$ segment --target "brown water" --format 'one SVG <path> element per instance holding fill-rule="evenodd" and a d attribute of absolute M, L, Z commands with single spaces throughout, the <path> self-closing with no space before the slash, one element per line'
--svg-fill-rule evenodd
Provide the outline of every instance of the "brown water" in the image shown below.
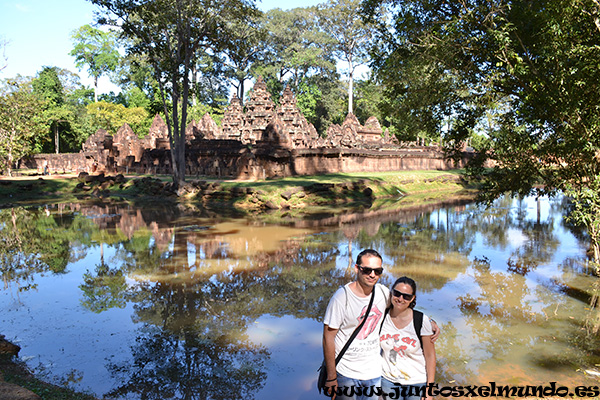
<path fill-rule="evenodd" d="M 504 385 L 547 385 L 551 380 L 572 388 L 578 385 L 600 385 L 594 374 L 600 363 L 598 338 L 584 330 L 592 286 L 597 279 L 585 267 L 585 235 L 564 225 L 562 199 L 536 201 L 529 198 L 520 201 L 503 199 L 487 210 L 472 203 L 327 216 L 309 221 L 292 221 L 286 226 L 269 225 L 245 219 L 226 218 L 163 204 L 142 207 L 112 204 L 81 204 L 0 210 L 0 264 L 5 287 L 0 291 L 1 333 L 22 346 L 21 356 L 33 370 L 53 381 L 109 398 L 132 399 L 319 398 L 315 388 L 316 370 L 321 360 L 321 322 L 329 297 L 341 285 L 352 279 L 351 261 L 363 248 L 375 248 L 383 255 L 386 271 L 381 279 L 386 285 L 401 274 L 415 278 L 419 286 L 417 306 L 442 325 L 442 335 L 436 345 L 438 358 L 437 381 L 442 385 L 486 384 L 492 381 Z"/>

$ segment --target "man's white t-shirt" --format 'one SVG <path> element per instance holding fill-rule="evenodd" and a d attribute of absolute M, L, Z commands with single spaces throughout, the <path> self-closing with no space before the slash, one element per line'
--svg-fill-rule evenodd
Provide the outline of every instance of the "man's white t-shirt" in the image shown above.
<path fill-rule="evenodd" d="M 415 330 L 413 320 L 402 329 L 398 329 L 394 324 L 389 315 L 383 323 L 380 336 L 383 362 L 382 369 L 382 376 L 391 381 L 405 385 L 427 383 L 426 364 L 420 342 Z M 421 330 L 421 336 L 428 336 L 433 334 L 431 323 L 429 317 L 423 314 L 423 320 Z"/>
<path fill-rule="evenodd" d="M 389 289 L 379 283 L 374 286 L 375 296 L 372 307 L 366 322 L 345 353 L 336 368 L 339 373 L 349 378 L 365 380 L 381 377 L 381 362 L 379 336 L 379 328 L 389 299 Z M 333 329 L 339 329 L 335 338 L 335 352 L 337 356 L 363 318 L 369 303 L 371 296 L 362 298 L 353 293 L 348 284 L 336 291 L 329 303 L 324 318 L 324 324 Z"/>

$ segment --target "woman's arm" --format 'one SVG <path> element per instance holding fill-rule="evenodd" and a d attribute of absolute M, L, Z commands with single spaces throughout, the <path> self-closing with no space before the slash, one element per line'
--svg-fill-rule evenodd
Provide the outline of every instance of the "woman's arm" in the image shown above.
<path fill-rule="evenodd" d="M 424 357 L 425 357 L 426 367 L 427 383 L 428 385 L 434 383 L 435 379 L 436 363 L 436 359 L 435 346 L 430 336 L 422 336 L 423 349 Z M 431 396 L 426 396 L 425 398 L 430 400 Z"/>

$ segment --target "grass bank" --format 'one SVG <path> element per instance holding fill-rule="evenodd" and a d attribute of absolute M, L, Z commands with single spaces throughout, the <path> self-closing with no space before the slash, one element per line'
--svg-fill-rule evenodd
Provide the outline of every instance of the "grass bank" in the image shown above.
<path fill-rule="evenodd" d="M 455 195 L 472 195 L 475 188 L 465 181 L 461 170 L 447 171 L 406 171 L 371 173 L 356 173 L 290 177 L 257 181 L 243 181 L 197 177 L 187 177 L 188 184 L 176 192 L 172 188 L 170 176 L 155 177 L 130 175 L 126 176 L 85 176 L 65 175 L 40 177 L 24 174 L 14 178 L 0 177 L 0 207 L 79 201 L 96 198 L 138 201 L 165 199 L 181 202 L 196 202 L 206 207 L 217 206 L 221 209 L 224 205 L 246 212 L 258 212 L 277 209 L 292 210 L 326 207 L 369 207 L 377 200 L 428 201 Z"/>
<path fill-rule="evenodd" d="M 43 381 L 32 375 L 23 363 L 15 360 L 13 356 L 5 355 L 0 355 L 0 400 L 10 400 L 21 399 L 26 400 L 40 398 L 43 400 L 97 400 L 93 395 L 83 393 L 79 393 L 67 388 L 60 387 Z"/>

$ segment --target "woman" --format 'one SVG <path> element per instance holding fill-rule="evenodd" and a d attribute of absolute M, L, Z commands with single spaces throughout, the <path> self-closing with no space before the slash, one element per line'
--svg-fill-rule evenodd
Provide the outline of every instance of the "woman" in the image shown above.
<path fill-rule="evenodd" d="M 435 376 L 436 358 L 434 345 L 431 341 L 432 332 L 430 319 L 422 314 L 421 341 L 417 334 L 414 323 L 419 321 L 419 312 L 413 310 L 416 303 L 416 283 L 411 278 L 401 277 L 392 285 L 391 296 L 391 303 L 385 314 L 380 333 L 380 342 L 382 350 L 382 389 L 384 400 L 390 398 L 409 400 L 421 400 L 421 394 L 428 399 L 426 389 L 421 389 L 434 382 Z"/>

